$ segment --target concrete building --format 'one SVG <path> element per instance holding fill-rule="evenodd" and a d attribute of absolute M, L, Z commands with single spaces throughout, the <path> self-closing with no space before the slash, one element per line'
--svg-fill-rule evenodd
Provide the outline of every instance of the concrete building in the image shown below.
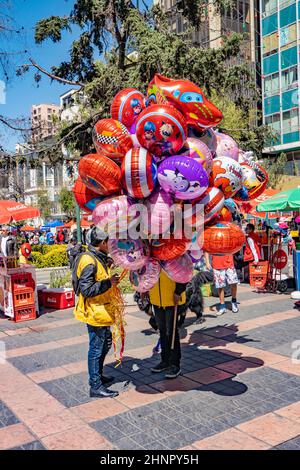
<path fill-rule="evenodd" d="M 220 47 L 222 43 L 222 36 L 231 32 L 244 33 L 248 33 L 248 38 L 243 43 L 241 56 L 254 64 L 256 61 L 256 50 L 255 46 L 256 40 L 256 35 L 258 19 L 255 13 L 255 0 L 233 0 L 231 8 L 224 8 L 219 12 L 211 0 L 208 0 L 208 5 L 202 14 L 203 19 L 200 30 L 192 33 L 193 43 L 213 48 Z M 187 30 L 187 22 L 182 16 L 175 11 L 176 0 L 154 0 L 154 3 L 159 5 L 162 9 L 170 14 L 170 25 L 173 31 L 180 35 Z"/>
<path fill-rule="evenodd" d="M 39 142 L 46 139 L 50 138 L 54 136 L 57 130 L 57 125 L 55 121 L 59 119 L 59 114 L 60 108 L 58 105 L 50 104 L 41 104 L 37 105 L 33 105 L 31 111 L 32 133 L 32 139 L 33 143 Z"/>
<path fill-rule="evenodd" d="M 263 121 L 276 132 L 276 137 L 270 147 L 266 149 L 266 153 L 275 155 L 285 151 L 290 162 L 286 171 L 292 173 L 295 162 L 300 171 L 300 131 L 299 124 L 300 102 L 299 84 L 300 68 L 300 0 L 260 0 L 262 65 Z"/>

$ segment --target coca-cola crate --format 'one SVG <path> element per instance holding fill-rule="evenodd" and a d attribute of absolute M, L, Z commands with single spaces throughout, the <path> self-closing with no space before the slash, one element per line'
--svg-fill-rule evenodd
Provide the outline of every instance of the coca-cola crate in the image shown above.
<path fill-rule="evenodd" d="M 20 273 L 12 274 L 11 277 L 12 288 L 14 292 L 25 289 L 24 288 L 24 287 L 28 288 L 35 289 L 35 282 L 33 278 L 31 273 L 27 272 L 22 272 L 24 273 Z"/>
<path fill-rule="evenodd" d="M 28 305 L 26 306 L 20 307 L 16 307 L 14 310 L 14 321 L 16 322 L 20 322 L 32 320 L 36 319 L 36 310 L 35 305 Z"/>
<path fill-rule="evenodd" d="M 24 287 L 21 289 L 16 290 L 18 291 L 14 291 L 13 296 L 14 307 L 17 307 L 30 305 L 34 304 L 35 301 L 34 296 L 34 290 L 31 288 L 29 288 Z"/>
<path fill-rule="evenodd" d="M 75 306 L 75 295 L 73 289 L 59 288 L 54 289 L 46 289 L 42 291 L 43 305 L 44 307 L 56 309 L 60 310 L 70 308 Z"/>
<path fill-rule="evenodd" d="M 263 289 L 265 286 L 267 281 L 268 275 L 269 264 L 268 261 L 263 261 L 256 264 L 257 265 L 251 264 L 249 266 L 250 282 L 250 286 L 253 287 Z"/>

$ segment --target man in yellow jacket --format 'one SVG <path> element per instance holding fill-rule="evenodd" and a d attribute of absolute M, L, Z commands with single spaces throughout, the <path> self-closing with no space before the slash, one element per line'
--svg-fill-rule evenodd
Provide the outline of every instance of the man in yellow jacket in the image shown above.
<path fill-rule="evenodd" d="M 108 251 L 108 238 L 106 233 L 94 227 L 91 233 L 91 242 L 87 252 L 78 256 L 73 269 L 73 284 L 75 292 L 78 296 L 78 300 L 74 312 L 75 317 L 80 321 L 86 323 L 89 336 L 88 368 L 89 374 L 90 397 L 116 397 L 119 393 L 108 389 L 105 386 L 113 381 L 113 377 L 107 377 L 103 376 L 103 371 L 104 361 L 112 343 L 112 335 L 109 327 L 115 323 L 113 307 L 113 301 L 114 291 L 112 287 L 118 284 L 119 276 L 110 274 Z"/>
<path fill-rule="evenodd" d="M 165 372 L 165 377 L 169 379 L 176 378 L 181 373 L 180 366 L 181 354 L 180 341 L 178 327 L 178 308 L 186 302 L 186 284 L 176 283 L 166 275 L 162 269 L 158 283 L 149 291 L 150 302 L 153 306 L 156 320 L 160 332 L 161 350 L 161 362 L 150 370 L 155 373 Z M 177 306 L 175 337 L 174 347 L 172 349 L 173 330 L 174 324 L 175 306 Z"/>

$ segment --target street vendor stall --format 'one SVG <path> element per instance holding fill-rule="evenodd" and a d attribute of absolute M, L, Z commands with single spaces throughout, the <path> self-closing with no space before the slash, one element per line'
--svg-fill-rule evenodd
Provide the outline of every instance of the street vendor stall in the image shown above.
<path fill-rule="evenodd" d="M 20 259 L 16 256 L 3 256 L 2 252 L 0 255 L 0 310 L 5 316 L 18 322 L 35 319 L 38 313 L 38 303 L 35 267 L 28 264 L 20 264 Z M 4 224 L 21 221 L 32 218 L 39 217 L 40 213 L 38 209 L 15 201 L 2 200 L 0 203 L 0 224 Z"/>
<path fill-rule="evenodd" d="M 278 212 L 285 213 L 293 211 L 299 211 L 300 207 L 300 187 L 296 187 L 279 193 L 267 199 L 259 204 L 256 209 L 260 212 L 268 212 L 266 213 Z M 270 276 L 276 283 L 277 279 L 280 283 L 282 279 L 282 270 L 287 265 L 288 255 L 287 243 L 290 236 L 285 235 L 283 224 L 282 226 L 279 222 L 277 231 L 278 229 L 277 241 L 279 237 L 279 247 L 274 253 L 270 253 L 271 261 L 273 265 L 269 271 Z M 299 290 L 300 270 L 300 251 L 293 249 L 293 273 L 297 285 L 297 289 Z M 275 275 L 274 272 L 274 267 L 275 269 Z"/>

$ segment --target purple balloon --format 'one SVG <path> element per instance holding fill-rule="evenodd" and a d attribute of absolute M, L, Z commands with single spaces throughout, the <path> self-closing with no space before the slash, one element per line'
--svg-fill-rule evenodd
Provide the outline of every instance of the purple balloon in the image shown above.
<path fill-rule="evenodd" d="M 207 173 L 201 164 L 196 160 L 189 157 L 176 155 L 168 158 L 161 163 L 158 170 L 158 180 L 161 186 L 165 191 L 175 195 L 176 198 L 183 200 L 191 200 L 200 197 L 206 190 L 209 184 L 209 181 Z"/>

